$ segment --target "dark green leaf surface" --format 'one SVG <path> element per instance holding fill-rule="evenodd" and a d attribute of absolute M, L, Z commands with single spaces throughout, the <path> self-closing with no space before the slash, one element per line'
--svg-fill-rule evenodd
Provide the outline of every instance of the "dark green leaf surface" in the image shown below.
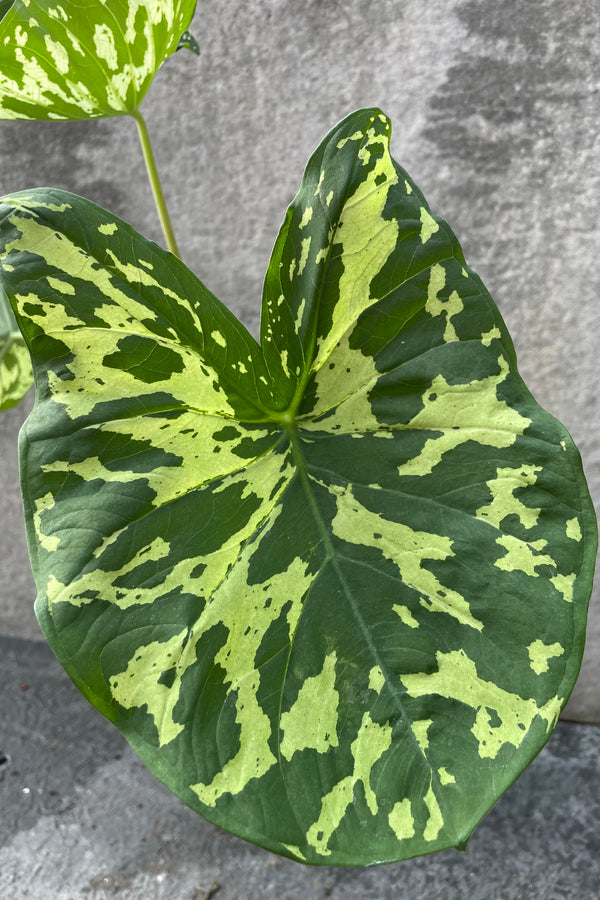
<path fill-rule="evenodd" d="M 545 743 L 573 686 L 580 663 L 596 545 L 595 521 L 577 452 L 564 428 L 536 404 L 517 374 L 514 350 L 499 313 L 445 221 L 432 215 L 420 191 L 389 155 L 389 121 L 375 109 L 344 119 L 314 153 L 276 244 L 265 284 L 260 346 L 181 263 L 93 204 L 68 194 L 46 190 L 6 198 L 1 209 L 3 278 L 34 358 L 38 400 L 22 436 L 21 459 L 38 616 L 56 654 L 91 702 L 116 723 L 148 766 L 188 804 L 222 827 L 295 859 L 317 864 L 363 865 L 463 846 L 475 825 Z"/>
<path fill-rule="evenodd" d="M 0 3 L 0 119 L 79 120 L 126 114 L 138 109 L 159 67 L 176 49 L 193 16 L 197 0 L 63 0 L 55 5 L 39 0 L 14 0 L 14 4 Z"/>
<path fill-rule="evenodd" d="M 0 284 L 0 412 L 17 405 L 33 384 L 33 377 L 29 351 L 22 337 L 5 293 Z"/>
<path fill-rule="evenodd" d="M 0 21 L 2 20 L 7 12 L 16 0 L 0 0 Z"/>

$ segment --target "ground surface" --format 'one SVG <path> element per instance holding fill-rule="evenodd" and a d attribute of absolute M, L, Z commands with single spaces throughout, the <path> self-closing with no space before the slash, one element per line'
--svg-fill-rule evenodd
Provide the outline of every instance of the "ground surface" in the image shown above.
<path fill-rule="evenodd" d="M 561 722 L 548 745 L 478 827 L 465 854 L 449 851 L 426 858 L 364 870 L 306 867 L 278 857 L 224 833 L 186 808 L 143 767 L 114 727 L 93 710 L 75 689 L 44 644 L 20 639 L 0 638 L 0 751 L 0 799 L 0 899 L 5 900 L 180 900 L 274 898 L 278 900 L 396 900 L 596 900 L 600 893 L 600 727 Z"/>

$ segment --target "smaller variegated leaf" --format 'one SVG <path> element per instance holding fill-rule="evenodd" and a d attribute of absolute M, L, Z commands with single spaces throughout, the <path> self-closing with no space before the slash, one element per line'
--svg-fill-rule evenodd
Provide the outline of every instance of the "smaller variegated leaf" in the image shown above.
<path fill-rule="evenodd" d="M 219 825 L 274 851 L 314 864 L 362 866 L 465 845 L 472 829 L 546 742 L 579 672 L 597 540 L 595 518 L 576 449 L 564 427 L 537 405 L 518 374 L 513 346 L 500 314 L 445 221 L 433 215 L 418 188 L 389 155 L 390 122 L 377 110 L 362 110 L 339 123 L 313 155 L 275 246 L 265 283 L 260 345 L 179 261 L 100 208 L 70 194 L 45 189 L 5 198 L 0 224 L 1 274 L 35 363 L 37 399 L 21 437 L 21 467 L 30 552 L 38 590 L 36 612 L 55 653 L 84 694 L 121 729 L 145 763 L 188 804 Z"/>
<path fill-rule="evenodd" d="M 8 409 L 18 404 L 33 384 L 33 377 L 29 352 L 20 332 L 6 294 L 0 284 L 0 412 Z"/>
<path fill-rule="evenodd" d="M 138 109 L 162 63 L 175 51 L 194 14 L 196 0 L 65 0 L 55 4 L 42 3 L 37 0 L 15 0 L 0 7 L 0 119 L 81 120 L 133 113 Z"/>

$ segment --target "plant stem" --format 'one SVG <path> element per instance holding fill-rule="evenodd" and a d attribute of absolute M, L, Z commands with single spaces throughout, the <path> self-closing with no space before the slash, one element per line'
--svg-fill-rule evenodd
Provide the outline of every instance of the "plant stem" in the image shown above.
<path fill-rule="evenodd" d="M 156 206 L 161 223 L 167 247 L 176 257 L 181 258 L 170 219 L 157 169 L 145 120 L 139 110 L 131 111 L 131 116 L 135 119 L 137 126 L 146 166 Z"/>

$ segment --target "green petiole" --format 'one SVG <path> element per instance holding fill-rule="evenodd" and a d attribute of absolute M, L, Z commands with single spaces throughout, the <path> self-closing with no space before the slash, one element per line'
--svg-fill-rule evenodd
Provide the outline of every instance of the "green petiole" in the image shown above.
<path fill-rule="evenodd" d="M 143 116 L 138 109 L 130 113 L 136 122 L 146 166 L 155 202 L 168 249 L 177 257 L 181 258 L 165 200 L 146 124 Z"/>

